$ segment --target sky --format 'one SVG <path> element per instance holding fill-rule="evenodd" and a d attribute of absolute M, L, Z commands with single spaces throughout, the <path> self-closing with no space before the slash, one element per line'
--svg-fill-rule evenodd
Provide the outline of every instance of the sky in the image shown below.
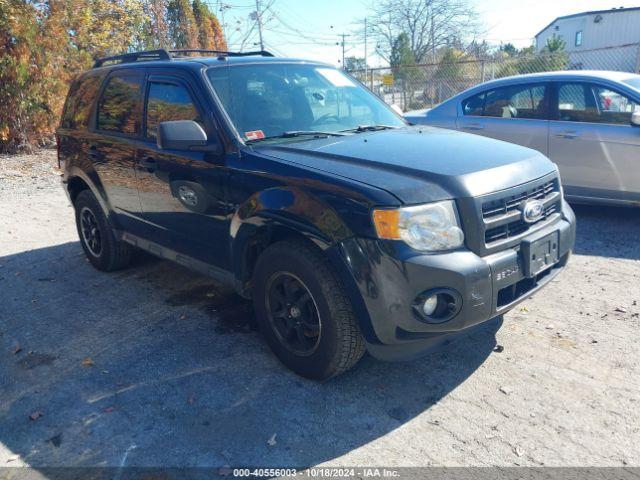
<path fill-rule="evenodd" d="M 370 12 L 369 6 L 373 0 L 259 0 L 263 6 L 274 2 L 263 17 L 265 24 L 263 37 L 265 48 L 280 56 L 314 59 L 338 65 L 342 55 L 340 33 L 351 35 L 345 38 L 346 56 L 364 57 L 364 40 L 358 32 L 364 19 Z M 585 11 L 640 6 L 640 1 L 608 0 L 473 0 L 480 17 L 485 39 L 491 44 L 512 43 L 518 47 L 524 47 L 532 44 L 534 35 L 557 17 Z M 213 10 L 224 22 L 231 49 L 239 49 L 240 43 L 255 22 L 249 17 L 255 10 L 255 0 L 207 0 Z M 259 48 L 256 28 L 244 43 L 244 50 Z M 381 59 L 372 54 L 373 47 L 369 44 L 369 65 L 376 66 L 384 64 Z M 220 10 L 221 4 L 227 7 Z"/>

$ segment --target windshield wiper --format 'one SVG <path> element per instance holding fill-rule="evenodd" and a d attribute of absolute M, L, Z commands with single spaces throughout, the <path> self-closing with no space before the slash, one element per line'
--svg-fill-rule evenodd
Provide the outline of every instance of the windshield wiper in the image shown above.
<path fill-rule="evenodd" d="M 361 125 L 355 128 L 340 131 L 343 132 L 352 132 L 359 133 L 369 131 L 376 131 L 390 129 L 395 129 L 400 127 L 378 124 L 374 124 L 372 125 Z"/>
<path fill-rule="evenodd" d="M 282 138 L 291 138 L 305 136 L 314 136 L 318 137 L 325 136 L 343 136 L 347 135 L 346 133 L 334 132 L 319 131 L 311 130 L 298 130 L 294 131 L 286 131 L 278 135 L 255 139 L 249 140 L 245 143 L 253 143 L 266 140 Z"/>
<path fill-rule="evenodd" d="M 345 133 L 309 130 L 299 130 L 295 131 L 289 131 L 283 132 L 282 137 L 286 138 L 309 135 L 318 136 L 345 136 Z"/>

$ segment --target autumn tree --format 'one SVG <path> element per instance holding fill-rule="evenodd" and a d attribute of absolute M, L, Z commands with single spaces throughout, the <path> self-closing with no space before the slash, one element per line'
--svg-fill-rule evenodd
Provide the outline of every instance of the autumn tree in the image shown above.
<path fill-rule="evenodd" d="M 174 47 L 178 49 L 196 49 L 200 48 L 199 41 L 199 35 L 192 4 L 187 0 L 169 0 L 167 7 L 167 19 L 171 41 Z"/>
<path fill-rule="evenodd" d="M 167 19 L 167 0 L 143 0 L 143 8 L 145 20 L 142 30 L 139 35 L 139 41 L 140 49 L 148 49 L 169 48 L 171 44 L 169 26 Z"/>
<path fill-rule="evenodd" d="M 42 80 L 43 72 L 39 65 L 42 59 L 42 51 L 37 46 L 40 36 L 39 24 L 35 21 L 38 17 L 38 12 L 34 7 L 20 0 L 0 0 L 0 151 L 13 151 L 29 148 L 32 139 L 38 136 L 37 117 L 39 111 L 44 108 L 42 94 L 33 79 Z"/>
<path fill-rule="evenodd" d="M 227 46 L 222 32 L 222 28 L 217 18 L 209 9 L 207 5 L 201 0 L 193 0 L 193 12 L 198 32 L 198 41 L 200 48 L 208 50 L 226 50 Z"/>
<path fill-rule="evenodd" d="M 145 48 L 191 48 L 226 49 L 223 32 L 217 19 L 204 3 L 199 0 L 193 3 L 189 0 L 0 0 L 0 151 L 9 152 L 28 149 L 51 141 L 53 132 L 58 124 L 69 83 L 77 74 L 90 67 L 95 58 Z"/>

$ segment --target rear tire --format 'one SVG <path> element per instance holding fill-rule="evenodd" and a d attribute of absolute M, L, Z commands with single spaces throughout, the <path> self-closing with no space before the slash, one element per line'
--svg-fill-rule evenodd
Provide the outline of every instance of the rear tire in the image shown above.
<path fill-rule="evenodd" d="M 254 307 L 260 328 L 270 347 L 283 364 L 301 376 L 317 380 L 325 380 L 352 368 L 365 353 L 365 344 L 354 314 L 353 308 L 339 280 L 331 267 L 317 250 L 300 241 L 282 241 L 269 246 L 258 259 L 253 278 L 253 293 Z"/>
<path fill-rule="evenodd" d="M 117 240 L 99 203 L 91 191 L 83 190 L 78 195 L 74 203 L 77 229 L 82 247 L 90 263 L 98 270 L 109 272 L 125 268 L 130 262 L 133 248 L 126 243 Z"/>

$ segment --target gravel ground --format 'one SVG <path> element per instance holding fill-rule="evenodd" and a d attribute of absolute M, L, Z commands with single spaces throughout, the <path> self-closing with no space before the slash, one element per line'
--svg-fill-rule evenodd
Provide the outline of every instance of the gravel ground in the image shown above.
<path fill-rule="evenodd" d="M 113 274 L 98 273 L 86 262 L 78 242 L 70 206 L 58 182 L 53 151 L 43 151 L 35 155 L 0 156 L 0 466 L 149 466 L 172 467 L 357 465 L 402 466 L 640 466 L 640 344 L 638 337 L 640 318 L 640 224 L 637 210 L 576 208 L 579 223 L 577 248 L 568 268 L 542 292 L 505 316 L 501 330 L 496 323 L 442 351 L 410 363 L 383 363 L 367 357 L 352 371 L 323 385 L 298 378 L 277 363 L 253 327 L 250 307 L 228 290 L 177 265 L 140 255 L 131 269 Z"/>

